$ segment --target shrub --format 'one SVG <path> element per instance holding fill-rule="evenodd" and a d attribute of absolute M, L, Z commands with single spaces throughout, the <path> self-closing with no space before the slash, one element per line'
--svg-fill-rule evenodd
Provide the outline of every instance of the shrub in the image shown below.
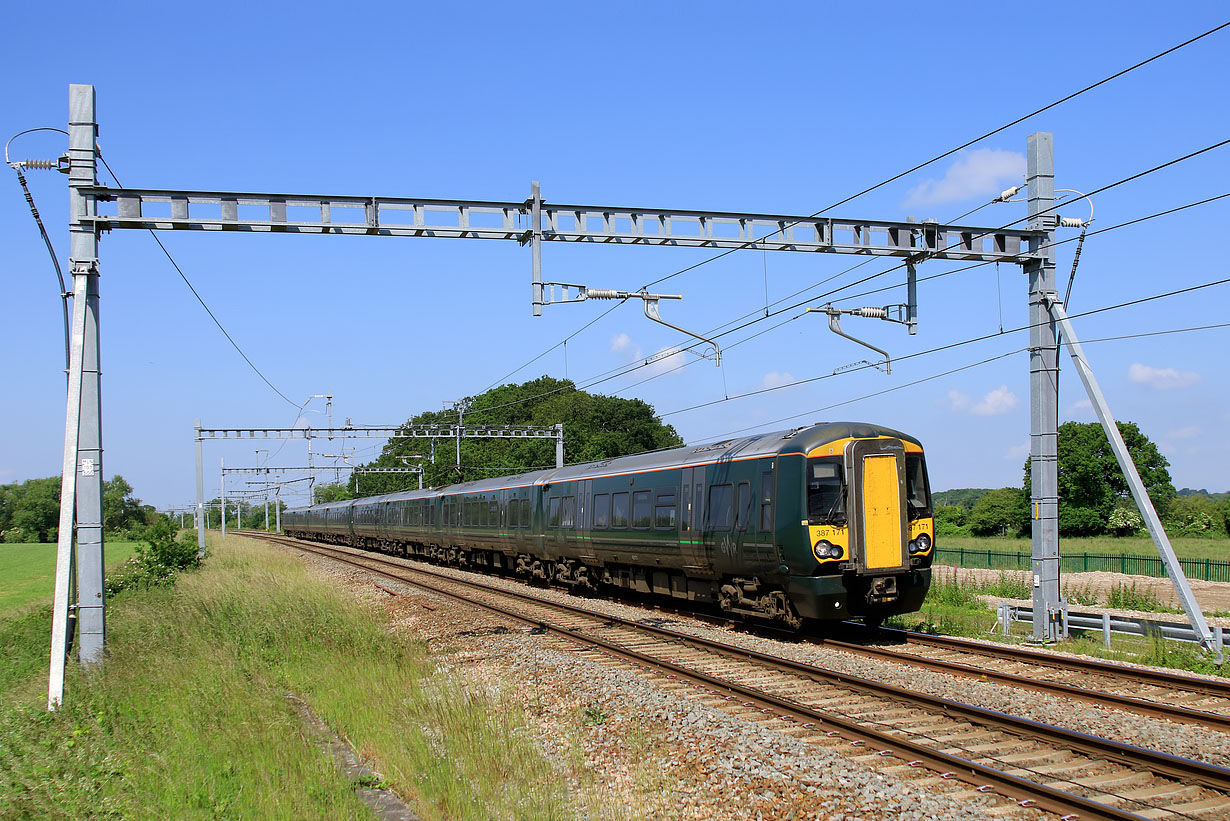
<path fill-rule="evenodd" d="M 1143 519 L 1137 510 L 1127 508 L 1116 508 L 1108 518 L 1107 527 L 1115 537 L 1126 537 L 1138 533 L 1143 527 Z"/>
<path fill-rule="evenodd" d="M 195 531 L 185 531 L 177 538 L 169 519 L 160 518 L 141 530 L 143 543 L 138 545 L 133 556 L 115 571 L 107 576 L 105 584 L 106 596 L 111 597 L 125 590 L 173 584 L 178 573 L 200 566 L 201 560 L 197 548 Z"/>

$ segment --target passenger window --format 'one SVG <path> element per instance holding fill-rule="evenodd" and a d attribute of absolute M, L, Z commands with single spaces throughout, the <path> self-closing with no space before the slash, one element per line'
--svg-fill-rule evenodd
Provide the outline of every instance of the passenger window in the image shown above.
<path fill-rule="evenodd" d="M 708 529 L 716 531 L 727 531 L 731 530 L 733 501 L 733 486 L 729 484 L 711 485 L 709 490 L 708 509 Z"/>
<path fill-rule="evenodd" d="M 629 501 L 629 494 L 626 492 L 612 494 L 611 528 L 626 528 L 628 523 Z"/>
<path fill-rule="evenodd" d="M 737 490 L 736 521 L 736 528 L 741 531 L 747 531 L 750 516 L 751 498 L 751 487 L 749 482 L 739 482 Z"/>
<path fill-rule="evenodd" d="M 632 524 L 633 528 L 642 529 L 648 529 L 651 523 L 652 503 L 652 495 L 651 491 L 636 491 L 633 495 L 633 511 Z"/>
<path fill-rule="evenodd" d="M 530 527 L 532 523 L 531 518 L 532 520 L 530 501 L 529 499 L 521 499 L 522 511 L 522 519 L 524 527 Z"/>
<path fill-rule="evenodd" d="M 674 529 L 676 525 L 676 498 L 674 492 L 668 493 L 659 493 L 656 500 L 654 515 L 654 527 L 661 529 Z"/>
<path fill-rule="evenodd" d="M 561 502 L 560 525 L 562 529 L 574 529 L 576 517 L 576 500 L 575 496 L 567 496 L 562 498 Z"/>
<path fill-rule="evenodd" d="M 560 518 L 560 497 L 553 497 L 549 499 L 548 514 L 548 523 L 549 527 L 555 528 L 559 526 Z"/>
<path fill-rule="evenodd" d="M 609 518 L 610 498 L 608 494 L 598 494 L 594 496 L 594 529 L 607 529 L 609 522 Z"/>
<path fill-rule="evenodd" d="M 499 527 L 500 523 L 500 516 L 499 503 L 496 501 L 490 501 L 488 505 L 489 526 L 494 527 Z"/>

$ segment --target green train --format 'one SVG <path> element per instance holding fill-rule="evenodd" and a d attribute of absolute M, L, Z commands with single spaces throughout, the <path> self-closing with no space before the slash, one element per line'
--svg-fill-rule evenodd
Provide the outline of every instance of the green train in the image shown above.
<path fill-rule="evenodd" d="M 807 620 L 858 619 L 876 625 L 886 616 L 918 610 L 929 588 L 935 532 L 924 453 L 918 440 L 898 431 L 865 423 L 835 422 L 442 487 L 289 509 L 283 517 L 284 532 L 295 537 L 430 560 L 481 571 L 499 572 L 581 589 L 624 589 L 713 604 L 728 612 L 798 628 Z"/>

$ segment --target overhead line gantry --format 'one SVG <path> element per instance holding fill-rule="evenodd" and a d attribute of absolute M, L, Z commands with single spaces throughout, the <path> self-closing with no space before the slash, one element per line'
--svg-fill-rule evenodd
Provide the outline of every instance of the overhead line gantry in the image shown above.
<path fill-rule="evenodd" d="M 531 248 L 531 305 L 534 316 L 553 301 L 562 284 L 542 280 L 542 243 L 557 242 L 848 254 L 903 258 L 907 264 L 907 325 L 916 327 L 915 264 L 932 259 L 1019 264 L 1027 276 L 1031 326 L 1030 393 L 1035 638 L 1051 640 L 1065 633 L 1066 604 L 1059 589 L 1057 447 L 1058 367 L 1058 322 L 1063 324 L 1066 343 L 1077 342 L 1056 291 L 1053 242 L 1056 226 L 1052 134 L 1030 134 L 1027 149 L 1028 222 L 1025 228 L 943 225 L 939 223 L 668 209 L 555 204 L 544 201 L 538 181 L 525 201 L 452 200 L 396 197 L 193 191 L 161 188 L 126 189 L 98 184 L 97 123 L 93 85 L 70 85 L 69 155 L 71 270 L 74 281 L 74 305 L 48 706 L 60 703 L 68 632 L 70 575 L 76 558 L 80 657 L 87 664 L 101 663 L 104 637 L 101 432 L 98 326 L 99 236 L 107 231 L 130 229 L 455 238 L 512 241 Z M 1210 649 L 1213 637 L 1169 545 L 1146 496 L 1137 498 L 1193 628 Z M 1125 475 L 1136 473 L 1100 391 L 1088 379 L 1089 393 Z M 250 438 L 310 438 L 305 429 L 248 429 Z M 1084 379 L 1088 366 L 1082 359 L 1077 368 Z"/>

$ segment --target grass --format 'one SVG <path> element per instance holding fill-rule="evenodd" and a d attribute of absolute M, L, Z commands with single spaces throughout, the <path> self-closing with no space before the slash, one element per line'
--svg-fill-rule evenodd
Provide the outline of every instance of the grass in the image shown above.
<path fill-rule="evenodd" d="M 56 544 L 36 543 L 20 544 L 0 544 L 0 617 L 12 614 L 30 604 L 44 600 L 48 602 L 52 599 L 55 572 Z M 117 542 L 107 541 L 104 546 L 108 568 L 123 562 L 133 554 L 137 542 Z"/>
<path fill-rule="evenodd" d="M 1158 557 L 1157 551 L 1151 539 L 1147 535 L 1118 538 L 1109 536 L 1089 537 L 1064 537 L 1059 541 L 1062 555 L 1097 554 Z M 1027 554 L 1031 552 L 1031 542 L 1029 538 L 944 536 L 937 540 L 939 547 L 944 549 L 991 550 L 998 552 L 1018 552 Z M 1230 539 L 1202 537 L 1171 537 L 1171 544 L 1179 558 L 1230 560 Z"/>
<path fill-rule="evenodd" d="M 569 797 L 547 761 L 528 739 L 521 709 L 504 696 L 484 694 L 454 674 L 437 670 L 426 647 L 391 634 L 378 612 L 306 572 L 301 562 L 249 541 L 212 539 L 211 556 L 202 570 L 181 576 L 175 587 L 119 594 L 110 604 L 107 666 L 97 676 L 70 666 L 64 709 L 52 715 L 44 711 L 46 647 L 51 608 L 43 606 L 0 622 L 0 820 L 52 815 L 65 817 L 208 818 L 370 817 L 330 759 L 305 736 L 285 694 L 293 692 L 363 755 L 370 757 L 386 782 L 411 800 L 422 818 L 553 818 L 570 816 Z"/>
<path fill-rule="evenodd" d="M 960 580 L 939 572 L 933 575 L 931 587 L 919 612 L 892 617 L 886 622 L 889 626 L 938 634 L 1000 640 L 1006 639 L 996 626 L 997 614 L 979 597 L 1029 598 L 1031 594 L 1027 579 L 1021 574 L 1002 571 L 994 581 Z M 1127 661 L 1212 675 L 1230 676 L 1230 668 L 1217 666 L 1193 644 L 1170 641 L 1156 635 L 1144 638 L 1114 634 L 1111 649 L 1104 648 L 1100 637 L 1074 637 L 1062 643 L 1063 650 L 1113 661 Z M 1174 612 L 1159 603 L 1151 589 L 1139 589 L 1134 584 L 1114 586 L 1108 596 L 1110 607 L 1169 612 Z M 1006 640 L 1012 644 L 1030 640 L 1032 626 L 1014 621 Z M 1085 605 L 1098 604 L 1097 598 L 1087 587 L 1073 591 L 1065 589 L 1065 595 Z"/>

